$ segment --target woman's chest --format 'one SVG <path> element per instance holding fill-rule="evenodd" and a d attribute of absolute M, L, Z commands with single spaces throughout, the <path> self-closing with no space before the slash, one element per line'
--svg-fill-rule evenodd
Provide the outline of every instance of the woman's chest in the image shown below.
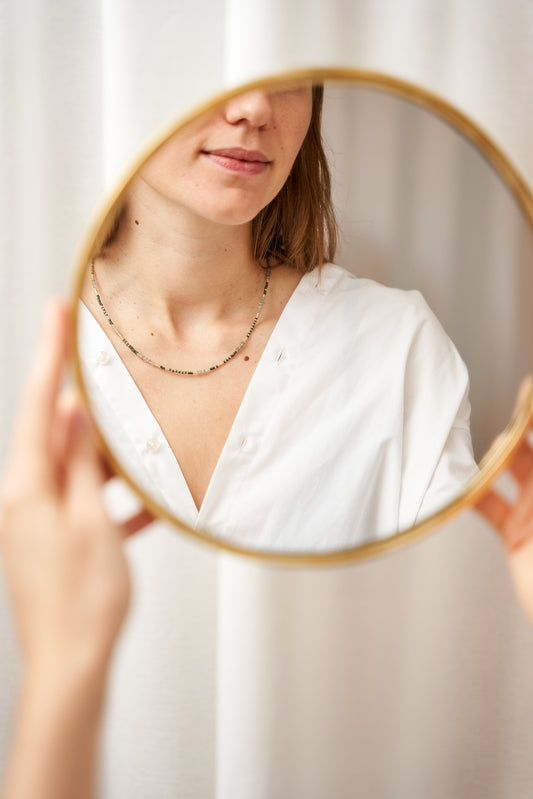
<path fill-rule="evenodd" d="M 232 361 L 206 375 L 176 375 L 152 368 L 141 362 L 137 363 L 131 360 L 127 364 L 128 370 L 156 420 L 179 465 L 196 507 L 200 508 L 212 477 L 249 386 L 261 354 L 259 340 L 256 345 L 247 349 Z"/>

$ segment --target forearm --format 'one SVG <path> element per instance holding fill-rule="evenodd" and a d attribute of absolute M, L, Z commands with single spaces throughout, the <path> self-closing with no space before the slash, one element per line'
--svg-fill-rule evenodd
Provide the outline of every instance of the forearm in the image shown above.
<path fill-rule="evenodd" d="M 69 676 L 65 679 L 28 675 L 22 684 L 3 790 L 2 799 L 92 799 L 96 794 L 98 735 L 104 695 L 104 680 L 98 676 L 76 681 Z"/>

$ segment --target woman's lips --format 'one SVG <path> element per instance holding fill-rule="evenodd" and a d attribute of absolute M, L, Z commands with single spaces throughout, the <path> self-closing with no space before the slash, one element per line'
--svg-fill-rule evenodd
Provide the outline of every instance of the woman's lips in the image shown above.
<path fill-rule="evenodd" d="M 218 165 L 230 171 L 237 173 L 255 175 L 260 174 L 266 170 L 270 162 L 266 155 L 259 151 L 251 150 L 247 150 L 243 148 L 224 148 L 207 151 L 202 151 L 205 156 Z"/>

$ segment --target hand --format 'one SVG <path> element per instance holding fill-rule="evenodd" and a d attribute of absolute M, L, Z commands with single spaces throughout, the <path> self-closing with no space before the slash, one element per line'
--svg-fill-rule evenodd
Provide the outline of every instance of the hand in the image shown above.
<path fill-rule="evenodd" d="M 7 799 L 69 799 L 74 795 L 82 799 L 92 799 L 96 792 L 96 772 L 99 724 L 104 700 L 107 671 L 114 644 L 128 608 L 131 584 L 123 547 L 123 537 L 148 523 L 153 517 L 145 511 L 119 527 L 110 520 L 103 502 L 102 489 L 107 473 L 97 449 L 89 417 L 79 402 L 58 395 L 66 355 L 68 322 L 65 308 L 57 302 L 49 306 L 36 357 L 25 392 L 0 494 L 0 550 L 25 666 L 2 795 Z"/>
<path fill-rule="evenodd" d="M 490 490 L 476 505 L 477 510 L 494 526 L 501 536 L 506 552 L 511 575 L 518 598 L 529 619 L 533 622 L 533 450 L 527 440 L 524 440 L 515 454 L 509 468 L 519 487 L 519 497 L 514 506 L 508 503 L 494 491 Z"/>
<path fill-rule="evenodd" d="M 68 322 L 65 308 L 57 301 L 48 306 L 38 350 L 23 399 L 0 494 L 0 551 L 26 669 L 45 671 L 62 680 L 105 670 L 128 606 L 130 590 L 129 575 L 123 549 L 123 530 L 109 520 L 102 498 L 102 486 L 105 476 L 95 443 L 87 413 L 78 402 L 59 397 L 59 389 L 66 355 Z"/>

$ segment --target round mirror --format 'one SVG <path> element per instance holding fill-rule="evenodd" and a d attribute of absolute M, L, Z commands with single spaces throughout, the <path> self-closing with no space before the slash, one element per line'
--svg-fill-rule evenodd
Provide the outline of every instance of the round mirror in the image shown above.
<path fill-rule="evenodd" d="M 135 488 L 148 508 L 190 534 L 231 551 L 290 562 L 325 563 L 370 555 L 413 540 L 475 501 L 502 470 L 525 431 L 533 402 L 530 388 L 497 446 L 490 446 L 511 417 L 518 384 L 531 370 L 533 323 L 524 298 L 533 296 L 533 201 L 529 190 L 504 156 L 472 122 L 444 102 L 412 86 L 387 77 L 352 71 L 314 70 L 256 82 L 226 93 L 177 123 L 143 154 L 102 210 L 81 251 L 74 288 L 75 372 L 115 469 Z M 503 331 L 498 318 L 515 308 L 515 329 Z"/>

